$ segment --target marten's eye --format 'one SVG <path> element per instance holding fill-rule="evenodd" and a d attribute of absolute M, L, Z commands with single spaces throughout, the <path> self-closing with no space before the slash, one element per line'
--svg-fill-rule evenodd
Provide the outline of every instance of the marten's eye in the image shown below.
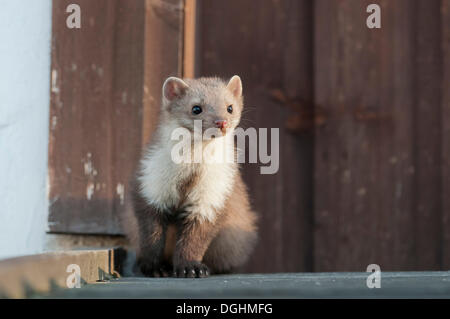
<path fill-rule="evenodd" d="M 198 114 L 202 113 L 202 108 L 200 106 L 196 105 L 192 107 L 192 112 L 194 115 L 198 115 Z"/>
<path fill-rule="evenodd" d="M 231 113 L 233 112 L 233 106 L 231 105 L 230 104 L 227 108 L 228 113 L 232 114 Z"/>

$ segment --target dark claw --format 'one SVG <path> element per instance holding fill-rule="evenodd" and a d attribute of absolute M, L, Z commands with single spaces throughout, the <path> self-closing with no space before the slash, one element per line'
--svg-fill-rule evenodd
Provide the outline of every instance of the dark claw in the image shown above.
<path fill-rule="evenodd" d="M 192 269 L 188 272 L 188 276 L 186 277 L 190 278 L 194 278 L 196 277 L 196 273 L 194 269 Z"/>
<path fill-rule="evenodd" d="M 186 278 L 203 278 L 208 276 L 209 272 L 207 266 L 201 263 L 197 262 L 185 262 L 176 267 L 174 271 L 174 276 L 177 275 L 177 277 Z"/>

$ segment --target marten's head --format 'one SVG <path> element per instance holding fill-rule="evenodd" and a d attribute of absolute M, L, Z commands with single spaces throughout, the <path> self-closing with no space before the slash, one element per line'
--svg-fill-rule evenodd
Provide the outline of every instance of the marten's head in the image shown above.
<path fill-rule="evenodd" d="M 163 111 L 181 127 L 186 128 L 192 132 L 194 131 L 194 121 L 199 120 L 202 125 L 202 134 L 207 130 L 217 136 L 225 134 L 235 128 L 239 123 L 243 107 L 242 84 L 240 77 L 235 75 L 227 83 L 218 78 L 181 79 L 174 77 L 169 77 L 165 82 L 163 86 Z"/>

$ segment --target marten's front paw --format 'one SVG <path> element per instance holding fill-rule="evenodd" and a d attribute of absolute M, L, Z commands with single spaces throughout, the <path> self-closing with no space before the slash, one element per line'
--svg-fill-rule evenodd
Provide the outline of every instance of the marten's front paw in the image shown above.
<path fill-rule="evenodd" d="M 165 264 L 158 261 L 153 261 L 147 258 L 139 258 L 137 262 L 137 264 L 139 268 L 143 275 L 151 277 L 169 277 L 171 268 L 170 266 Z"/>
<path fill-rule="evenodd" d="M 199 262 L 193 261 L 184 261 L 186 262 L 181 262 L 178 264 L 174 266 L 174 271 L 173 275 L 174 277 L 185 278 L 201 278 L 208 277 L 209 275 L 209 271 L 208 267 L 204 264 Z"/>

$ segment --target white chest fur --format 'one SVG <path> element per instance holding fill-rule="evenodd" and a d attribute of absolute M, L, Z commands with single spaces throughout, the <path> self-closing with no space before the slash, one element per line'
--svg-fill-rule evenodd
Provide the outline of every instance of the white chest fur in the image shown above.
<path fill-rule="evenodd" d="M 146 199 L 148 203 L 162 210 L 178 207 L 182 199 L 187 207 L 188 218 L 213 221 L 216 215 L 216 211 L 222 208 L 233 187 L 234 177 L 237 171 L 236 164 L 223 161 L 223 150 L 233 148 L 232 139 L 225 137 L 213 141 L 204 151 L 217 158 L 217 162 L 211 161 L 199 163 L 176 163 L 171 159 L 172 143 L 159 143 L 148 150 L 141 162 L 140 186 L 141 195 Z M 181 194 L 179 185 L 194 175 L 196 176 L 194 184 L 189 189 L 187 194 Z"/>

